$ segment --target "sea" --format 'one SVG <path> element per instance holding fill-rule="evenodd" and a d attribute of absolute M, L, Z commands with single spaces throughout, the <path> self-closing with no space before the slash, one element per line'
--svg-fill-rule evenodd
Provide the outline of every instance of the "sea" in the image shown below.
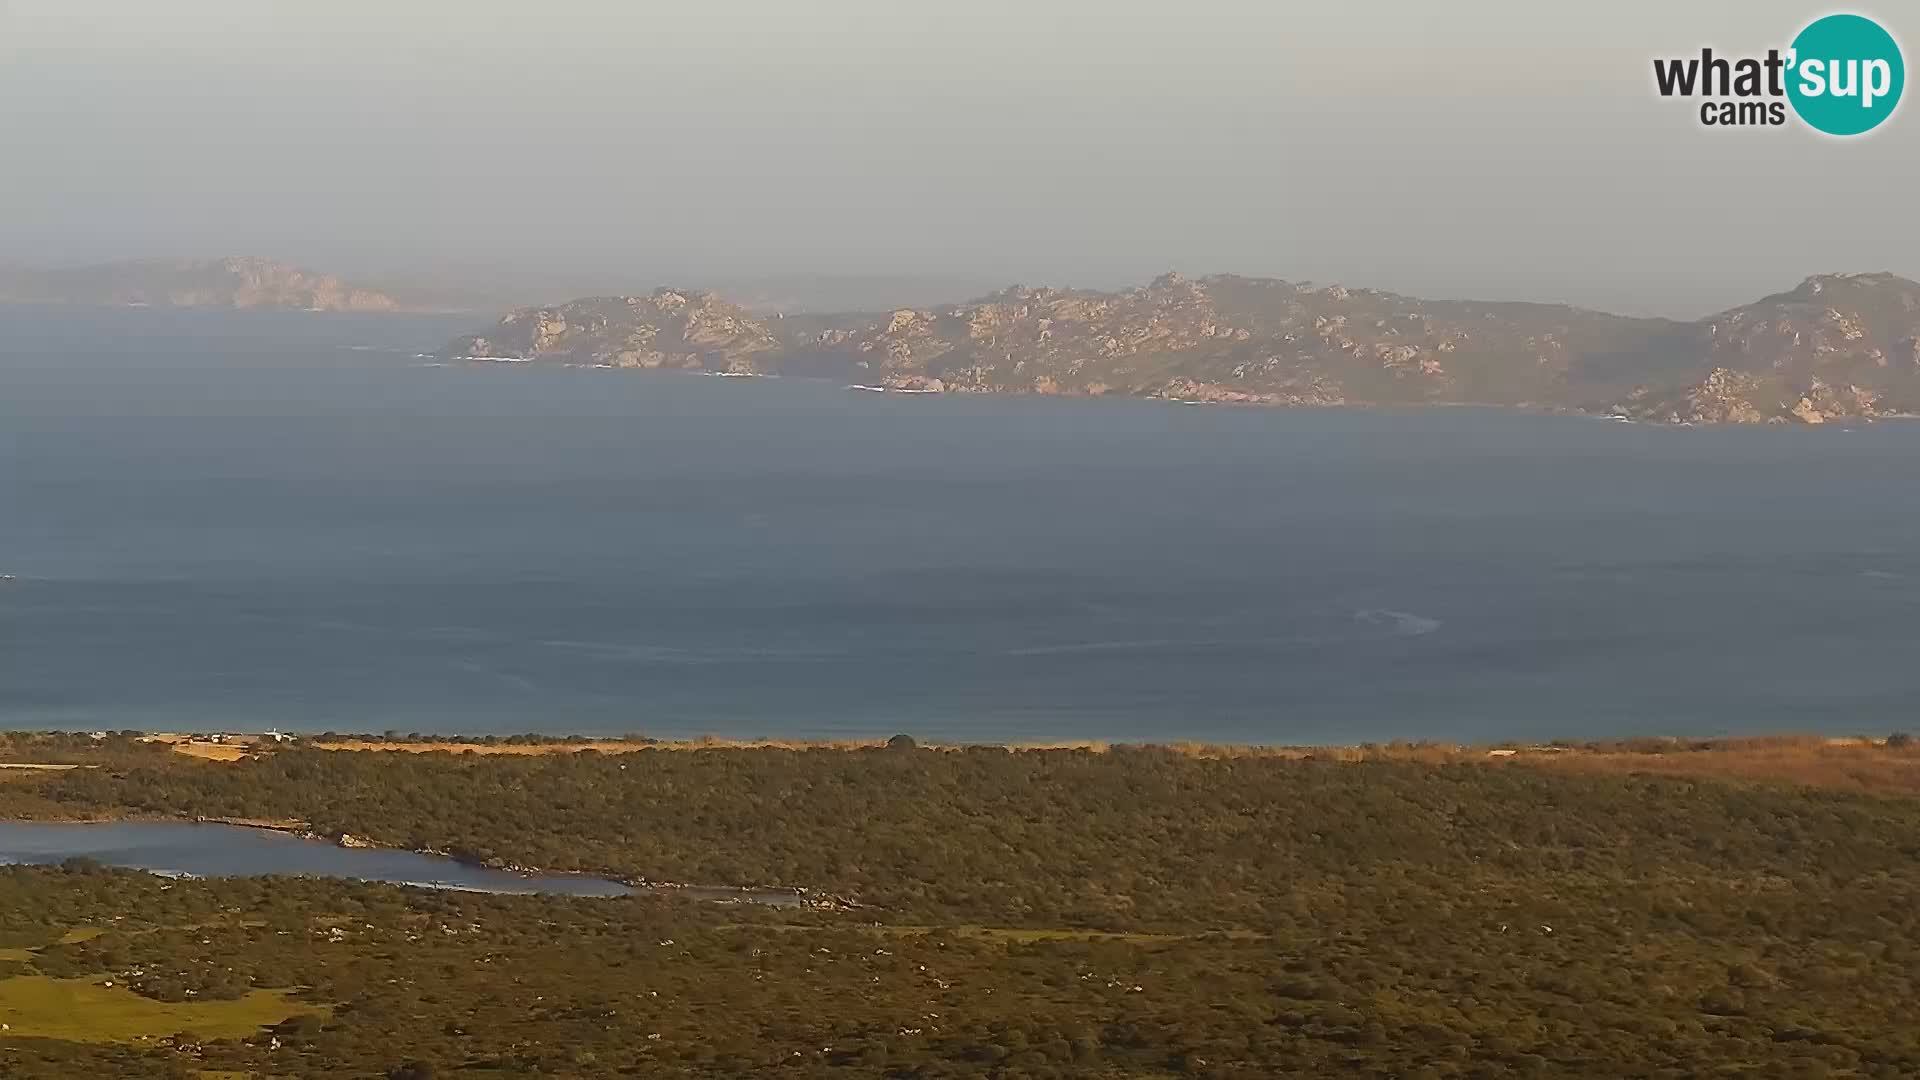
<path fill-rule="evenodd" d="M 1191 740 L 1270 744 L 1587 739 L 1781 732 L 1880 734 L 1920 726 L 1920 425 L 1682 428 L 1473 408 L 1277 410 L 1140 401 L 871 393 L 823 381 L 433 360 L 427 354 L 485 317 L 14 307 L 0 309 L 0 728 L 578 734 L 750 738 L 914 737 L 946 742 Z"/>

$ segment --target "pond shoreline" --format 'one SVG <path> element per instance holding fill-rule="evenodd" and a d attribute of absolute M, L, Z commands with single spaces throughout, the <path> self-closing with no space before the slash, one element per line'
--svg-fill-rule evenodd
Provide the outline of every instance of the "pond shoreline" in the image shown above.
<path fill-rule="evenodd" d="M 0 820 L 0 825 L 94 825 L 134 824 L 222 826 L 287 836 L 344 849 L 401 853 L 445 860 L 460 867 L 532 880 L 541 878 L 602 883 L 621 886 L 631 895 L 681 896 L 713 903 L 750 903 L 828 911 L 850 911 L 863 906 L 849 898 L 817 892 L 804 886 L 712 885 L 624 876 L 613 872 L 582 870 L 552 870 L 501 861 L 479 861 L 437 848 L 406 848 L 343 832 L 328 834 L 313 830 L 308 822 L 291 819 L 270 819 L 224 816 L 129 815 L 64 818 L 23 818 Z M 428 887 L 419 882 L 388 882 L 403 886 Z M 474 891 L 495 891 L 477 887 Z"/>

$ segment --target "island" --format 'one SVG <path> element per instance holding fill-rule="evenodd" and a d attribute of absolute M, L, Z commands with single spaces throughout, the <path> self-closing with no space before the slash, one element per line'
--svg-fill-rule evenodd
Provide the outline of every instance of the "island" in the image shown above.
<path fill-rule="evenodd" d="M 434 309 L 438 303 L 405 299 L 391 292 L 265 258 L 226 257 L 209 259 L 141 259 L 73 267 L 47 268 L 0 266 L 0 302 L 119 307 L 211 307 L 237 309 L 285 309 L 327 312 L 391 312 Z"/>
<path fill-rule="evenodd" d="M 1478 404 L 1538 409 L 1659 423 L 1815 423 L 1920 415 L 1920 284 L 1885 272 L 1810 276 L 1794 289 L 1693 321 L 1641 318 L 1548 304 L 1425 300 L 1378 291 L 1230 275 L 1189 278 L 1169 273 L 1142 287 L 1113 292 L 1016 286 L 967 302 L 878 313 L 795 313 L 754 311 L 710 291 L 662 288 L 644 295 L 587 298 L 511 311 L 492 327 L 457 339 L 441 350 L 449 358 L 827 377 L 882 391 L 1120 396 L 1191 402 L 1308 407 Z"/>

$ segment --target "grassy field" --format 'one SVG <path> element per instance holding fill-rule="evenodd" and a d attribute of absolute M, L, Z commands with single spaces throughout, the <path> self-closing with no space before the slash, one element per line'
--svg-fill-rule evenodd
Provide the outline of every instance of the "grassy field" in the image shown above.
<path fill-rule="evenodd" d="M 7 1025 L 6 1036 L 21 1038 L 48 1038 L 85 1043 L 110 1042 L 126 1043 L 165 1038 L 185 1031 L 203 1039 L 237 1038 L 255 1034 L 262 1028 L 298 1015 L 325 1011 L 319 1007 L 288 1000 L 288 990 L 256 990 L 236 1000 L 175 1003 L 158 1002 L 97 979 L 60 980 L 38 975 L 24 975 L 0 980 L 0 1023 Z"/>
<path fill-rule="evenodd" d="M 1794 736 L 1721 740 L 1699 746 L 1675 746 L 1669 749 L 1602 750 L 1586 749 L 1567 753 L 1517 755 L 1507 761 L 1556 769 L 1618 775 L 1645 774 L 1743 783 L 1784 784 L 1869 795 L 1920 797 L 1920 749 L 1889 746 L 1880 741 Z"/>

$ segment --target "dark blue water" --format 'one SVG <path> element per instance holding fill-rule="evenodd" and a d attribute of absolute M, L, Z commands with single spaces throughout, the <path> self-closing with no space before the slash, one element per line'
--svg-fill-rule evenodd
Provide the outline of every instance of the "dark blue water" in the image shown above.
<path fill-rule="evenodd" d="M 334 844 L 266 830 L 202 823 L 53 823 L 0 821 L 0 864 L 53 864 L 81 856 L 106 865 L 199 877 L 280 875 L 330 877 L 498 893 L 536 893 L 582 896 L 621 896 L 634 891 L 619 882 L 584 876 L 518 874 L 464 864 L 448 858 L 403 851 L 341 847 Z"/>
<path fill-rule="evenodd" d="M 911 734 L 949 739 L 1185 738 L 1265 742 L 1584 737 L 1804 730 L 1878 733 L 1912 726 L 1920 604 L 1920 425 L 1893 423 L 1859 429 L 1666 429 L 1476 410 L 1410 412 L 1238 410 L 1138 402 L 877 395 L 815 382 L 498 365 L 434 368 L 415 358 L 468 321 L 418 318 L 0 308 L 0 574 L 0 720 L 1 727 L 552 732 L 817 736 Z"/>

